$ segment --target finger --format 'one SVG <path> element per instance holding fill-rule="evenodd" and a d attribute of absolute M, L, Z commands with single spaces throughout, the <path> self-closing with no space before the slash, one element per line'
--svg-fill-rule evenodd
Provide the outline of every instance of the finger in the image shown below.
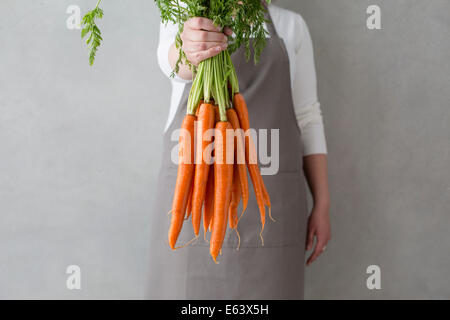
<path fill-rule="evenodd" d="M 221 43 L 223 42 L 197 42 L 187 41 L 183 43 L 183 51 L 186 53 L 193 53 L 199 51 L 204 51 L 212 48 L 218 46 L 223 47 L 225 44 L 225 49 L 227 44 Z"/>
<path fill-rule="evenodd" d="M 212 20 L 206 18 L 200 17 L 194 17 L 185 22 L 185 26 L 186 26 L 191 29 L 198 30 L 203 30 L 217 32 L 221 32 L 221 28 L 217 26 L 215 26 Z"/>
<path fill-rule="evenodd" d="M 228 40 L 227 36 L 224 33 L 220 32 L 214 32 L 208 31 L 196 30 L 195 32 L 191 32 L 187 34 L 186 35 L 186 39 L 187 37 L 190 41 L 197 42 L 219 42 L 226 43 Z"/>
<path fill-rule="evenodd" d="M 189 61 L 195 65 L 197 65 L 202 61 L 214 56 L 218 54 L 223 50 L 224 50 L 222 46 L 215 46 L 207 50 L 201 51 L 200 51 L 190 54 L 189 58 Z"/>
<path fill-rule="evenodd" d="M 314 238 L 315 230 L 311 228 L 308 228 L 308 231 L 306 245 L 306 250 L 308 251 L 312 249 L 314 241 Z"/>
<path fill-rule="evenodd" d="M 316 245 L 314 252 L 311 255 L 307 261 L 307 265 L 309 265 L 317 259 L 324 250 L 324 248 L 325 244 L 321 242 L 317 242 Z"/>
<path fill-rule="evenodd" d="M 229 27 L 225 27 L 223 31 L 227 36 L 231 36 L 233 33 L 232 29 Z"/>

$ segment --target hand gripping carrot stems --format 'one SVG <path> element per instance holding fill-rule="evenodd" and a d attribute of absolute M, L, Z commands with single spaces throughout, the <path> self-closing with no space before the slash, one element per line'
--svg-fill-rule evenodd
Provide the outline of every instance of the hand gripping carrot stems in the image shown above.
<path fill-rule="evenodd" d="M 179 157 L 176 183 L 172 202 L 171 219 L 168 235 L 169 246 L 173 249 L 177 249 L 176 244 L 185 219 L 191 217 L 194 233 L 194 239 L 198 239 L 203 214 L 203 225 L 206 239 L 206 231 L 211 229 L 210 253 L 215 262 L 221 251 L 229 219 L 230 228 L 237 232 L 239 221 L 246 209 L 249 199 L 247 168 L 253 185 L 261 219 L 261 241 L 265 223 L 265 207 L 269 207 L 269 215 L 271 219 L 271 201 L 258 166 L 255 148 L 249 132 L 250 127 L 247 108 L 243 95 L 239 93 L 239 85 L 235 69 L 231 59 L 231 54 L 243 45 L 248 61 L 253 48 L 253 62 L 257 63 L 266 42 L 267 31 L 264 27 L 266 6 L 259 0 L 155 0 L 163 23 L 171 22 L 178 25 L 179 30 L 175 40 L 176 47 L 179 51 L 179 58 L 175 65 L 173 75 L 178 73 L 181 61 L 192 68 L 194 79 L 188 98 L 187 114 L 183 120 L 179 142 Z M 202 61 L 196 68 L 187 60 L 182 48 L 181 33 L 185 22 L 192 17 L 204 17 L 213 21 L 217 26 L 228 27 L 233 31 L 235 37 L 229 37 L 229 43 L 226 50 L 213 57 Z M 94 20 L 104 17 L 99 0 L 95 8 L 84 16 L 82 26 L 82 37 L 89 35 L 87 42 L 90 48 L 90 64 L 94 62 L 96 52 L 102 40 L 101 33 Z M 204 137 L 209 130 L 215 130 L 215 151 L 208 147 L 213 141 Z M 232 160 L 212 164 L 209 160 L 212 155 L 215 160 Z M 231 147 L 228 143 L 227 130 L 232 132 Z M 237 209 L 242 199 L 242 212 L 238 218 Z M 198 119 L 197 132 L 195 132 L 195 123 Z M 193 150 L 196 141 L 197 150 Z"/>
<path fill-rule="evenodd" d="M 270 198 L 265 186 L 258 166 L 255 148 L 249 132 L 250 127 L 247 108 L 243 95 L 239 91 L 239 85 L 236 72 L 231 59 L 231 54 L 243 44 L 248 59 L 252 45 L 256 64 L 265 43 L 266 35 L 264 13 L 266 9 L 260 0 L 247 0 L 243 2 L 236 0 L 154 0 L 160 9 L 163 22 L 178 23 L 180 31 L 175 42 L 180 54 L 173 72 L 178 72 L 178 65 L 182 61 L 191 67 L 194 80 L 188 97 L 187 114 L 182 124 L 182 134 L 179 141 L 180 147 L 177 177 L 172 206 L 172 214 L 169 232 L 169 244 L 172 249 L 180 248 L 176 244 L 185 219 L 191 218 L 195 240 L 199 237 L 202 221 L 205 235 L 210 230 L 210 254 L 215 262 L 221 252 L 228 225 L 239 236 L 237 229 L 247 207 L 249 199 L 248 171 L 254 188 L 261 222 L 261 241 L 265 222 L 265 207 L 271 208 Z M 217 25 L 230 27 L 234 33 L 234 37 L 229 37 L 229 47 L 217 55 L 203 61 L 196 67 L 191 65 L 182 49 L 182 41 L 179 36 L 182 30 L 184 22 L 191 17 L 205 17 L 211 19 Z M 214 131 L 214 137 L 208 139 L 208 133 Z M 242 200 L 242 210 L 238 216 L 238 208 Z"/>

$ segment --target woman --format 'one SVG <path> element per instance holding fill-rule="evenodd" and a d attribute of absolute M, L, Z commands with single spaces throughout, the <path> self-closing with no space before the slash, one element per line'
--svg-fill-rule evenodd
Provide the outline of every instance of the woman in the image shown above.
<path fill-rule="evenodd" d="M 264 180 L 272 201 L 272 212 L 277 222 L 267 221 L 264 233 L 264 246 L 259 242 L 259 213 L 251 186 L 249 206 L 238 227 L 241 235 L 240 249 L 236 251 L 237 239 L 233 232 L 227 232 L 218 266 L 209 257 L 208 243 L 202 240 L 179 250 L 171 251 L 166 240 L 169 220 L 164 213 L 169 211 L 178 167 L 170 160 L 173 146 L 178 143 L 171 138 L 173 131 L 179 127 L 185 114 L 187 99 L 192 80 L 192 73 L 186 65 L 182 65 L 172 83 L 173 88 L 169 118 L 165 129 L 162 165 L 159 178 L 156 210 L 152 215 L 152 246 L 150 266 L 149 294 L 152 299 L 303 299 L 305 250 L 313 250 L 305 264 L 310 264 L 323 252 L 330 237 L 329 206 L 325 139 L 320 107 L 317 99 L 315 70 L 312 44 L 307 26 L 300 15 L 270 4 L 266 17 L 271 22 L 266 25 L 269 37 L 258 64 L 247 63 L 242 48 L 231 56 L 237 71 L 241 92 L 247 101 L 251 127 L 258 129 L 279 129 L 280 142 L 279 171 L 276 175 L 265 175 Z M 227 48 L 227 37 L 233 32 L 226 28 L 222 32 L 210 20 L 203 18 L 193 18 L 186 22 L 181 37 L 187 58 L 192 64 L 197 65 L 203 60 L 216 55 Z M 161 26 L 158 54 L 159 63 L 164 73 L 170 75 L 178 58 L 178 52 L 174 44 L 177 26 Z M 314 205 L 308 220 L 306 200 L 305 176 L 313 196 Z M 179 238 L 180 244 L 192 238 L 192 228 L 184 227 Z"/>

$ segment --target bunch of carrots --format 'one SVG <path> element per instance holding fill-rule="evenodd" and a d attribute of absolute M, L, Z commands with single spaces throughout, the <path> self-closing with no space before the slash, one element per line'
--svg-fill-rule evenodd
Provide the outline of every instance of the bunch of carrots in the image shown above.
<path fill-rule="evenodd" d="M 171 212 L 172 216 L 169 231 L 169 244 L 172 249 L 176 249 L 176 243 L 185 219 L 191 217 L 195 238 L 198 238 L 202 218 L 206 237 L 207 230 L 211 230 L 210 253 L 215 262 L 222 246 L 228 225 L 237 232 L 237 224 L 248 206 L 249 192 L 247 176 L 248 171 L 254 188 L 262 225 L 260 234 L 261 238 L 265 223 L 265 207 L 269 207 L 269 217 L 271 205 L 270 199 L 259 170 L 254 144 L 251 137 L 247 106 L 243 96 L 239 92 L 239 85 L 230 54 L 243 45 L 247 60 L 252 56 L 249 48 L 253 48 L 254 63 L 258 62 L 260 54 L 265 45 L 267 32 L 264 27 L 266 7 L 261 0 L 154 0 L 161 13 L 162 23 L 177 23 L 179 28 L 175 43 L 179 51 L 179 58 L 174 69 L 174 75 L 179 69 L 179 64 L 183 61 L 192 68 L 195 78 L 189 96 L 186 116 L 183 120 L 179 144 L 179 158 L 177 178 Z M 197 67 L 191 65 L 182 49 L 181 35 L 185 21 L 193 17 L 203 17 L 211 19 L 217 25 L 230 27 L 236 36 L 229 38 L 228 49 L 213 57 L 201 62 Z M 95 20 L 103 18 L 103 11 L 99 6 L 102 0 L 97 0 L 96 7 L 85 15 L 83 19 L 82 37 L 89 35 L 87 42 L 90 48 L 90 65 L 94 63 L 96 52 L 103 38 Z M 242 199 L 243 209 L 239 219 L 237 211 Z M 270 0 L 263 0 L 269 4 Z"/>
<path fill-rule="evenodd" d="M 205 237 L 207 232 L 211 230 L 210 245 L 210 253 L 215 262 L 221 250 L 228 224 L 239 235 L 237 228 L 239 220 L 245 211 L 249 200 L 247 169 L 253 185 L 261 219 L 261 241 L 266 217 L 266 207 L 271 208 L 270 198 L 265 186 L 257 163 L 255 147 L 251 136 L 247 106 L 243 96 L 239 91 L 238 82 L 229 52 L 225 51 L 202 62 L 198 67 L 188 101 L 188 111 L 182 123 L 179 144 L 178 171 L 171 212 L 172 216 L 168 236 L 169 244 L 172 249 L 177 249 L 176 243 L 184 222 L 187 218 L 191 218 L 195 239 L 199 236 L 202 219 Z M 238 207 L 242 199 L 243 210 L 238 218 Z"/>

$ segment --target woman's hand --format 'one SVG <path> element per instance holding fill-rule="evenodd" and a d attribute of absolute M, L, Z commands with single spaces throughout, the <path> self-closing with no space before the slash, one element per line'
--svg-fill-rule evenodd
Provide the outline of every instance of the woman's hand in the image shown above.
<path fill-rule="evenodd" d="M 304 172 L 314 200 L 314 206 L 308 221 L 307 237 L 306 244 L 306 250 L 311 250 L 313 247 L 315 237 L 316 239 L 316 244 L 313 252 L 308 259 L 306 263 L 308 265 L 315 261 L 319 255 L 323 252 L 328 242 L 331 238 L 331 233 L 329 213 L 330 201 L 327 173 L 327 156 L 324 154 L 313 154 L 304 157 Z"/>
<path fill-rule="evenodd" d="M 227 48 L 228 44 L 228 40 L 227 36 L 231 35 L 232 33 L 231 29 L 227 27 L 222 31 L 220 27 L 215 26 L 212 20 L 205 18 L 195 17 L 185 21 L 183 31 L 180 36 L 183 43 L 182 48 L 189 62 L 197 66 L 202 61 L 218 54 Z"/>
<path fill-rule="evenodd" d="M 313 252 L 308 259 L 306 264 L 309 265 L 317 259 L 319 255 L 323 253 L 325 249 L 327 244 L 331 238 L 331 230 L 328 205 L 320 205 L 314 207 L 308 221 L 307 241 L 306 246 L 306 250 L 310 251 L 313 247 L 314 241 L 314 237 L 316 238 L 316 242 L 315 247 Z"/>

